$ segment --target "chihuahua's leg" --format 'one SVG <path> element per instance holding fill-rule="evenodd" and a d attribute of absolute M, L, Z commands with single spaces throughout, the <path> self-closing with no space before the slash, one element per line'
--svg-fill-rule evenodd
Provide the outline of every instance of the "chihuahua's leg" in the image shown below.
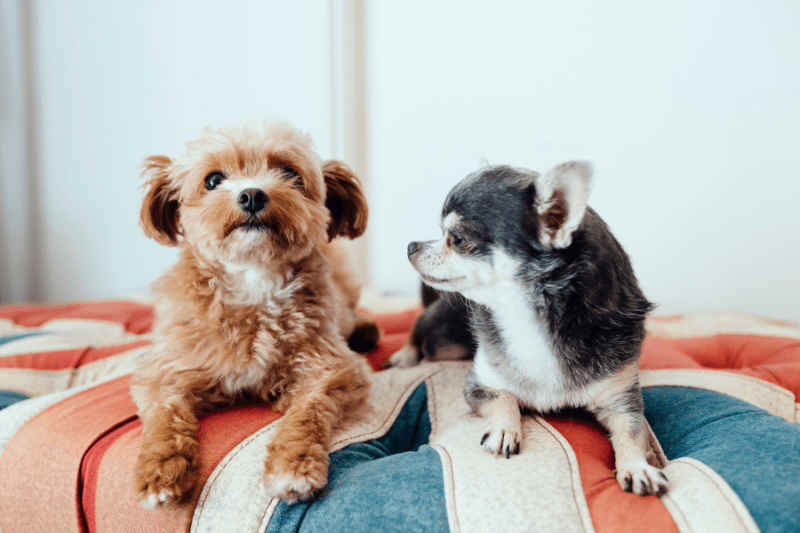
<path fill-rule="evenodd" d="M 648 450 L 647 437 L 647 425 L 644 413 L 640 386 L 635 381 L 627 391 L 618 396 L 607 405 L 601 407 L 595 411 L 598 420 L 608 431 L 615 454 L 616 478 L 623 490 L 640 495 L 651 495 L 661 496 L 668 491 L 668 479 L 661 470 L 648 464 L 646 456 Z"/>
<path fill-rule="evenodd" d="M 507 459 L 511 455 L 519 453 L 521 444 L 523 438 L 521 422 L 521 414 L 517 400 L 509 393 L 505 391 L 481 386 L 474 372 L 470 372 L 465 380 L 464 392 L 467 403 L 471 406 L 473 411 L 488 420 L 488 425 L 480 440 L 481 445 L 496 456 L 502 453 Z"/>
<path fill-rule="evenodd" d="M 393 367 L 404 368 L 413 366 L 420 362 L 421 359 L 418 348 L 408 343 L 392 355 L 389 359 L 388 367 Z"/>
<path fill-rule="evenodd" d="M 330 369 L 312 379 L 299 382 L 294 393 L 284 394 L 275 407 L 285 413 L 277 425 L 275 432 L 268 446 L 264 481 L 269 494 L 283 499 L 289 503 L 311 499 L 317 491 L 327 485 L 328 451 L 333 432 L 342 419 L 356 412 L 368 395 L 369 385 L 365 362 L 363 366 L 350 363 L 335 369 Z"/>
<path fill-rule="evenodd" d="M 134 469 L 135 488 L 138 501 L 147 508 L 156 509 L 173 501 L 178 501 L 193 486 L 196 479 L 199 459 L 199 445 L 197 439 L 198 421 L 194 411 L 196 403 L 185 397 L 176 397 L 168 401 L 160 401 L 139 412 L 143 425 L 140 451 Z"/>

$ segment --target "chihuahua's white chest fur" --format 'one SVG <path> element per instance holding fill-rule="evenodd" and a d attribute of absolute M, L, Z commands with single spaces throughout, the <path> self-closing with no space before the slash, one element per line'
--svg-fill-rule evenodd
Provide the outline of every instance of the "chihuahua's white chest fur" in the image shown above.
<path fill-rule="evenodd" d="M 556 357 L 552 350 L 548 336 L 526 301 L 521 287 L 509 283 L 498 295 L 494 305 L 490 306 L 495 324 L 501 336 L 501 343 L 490 343 L 480 339 L 474 362 L 475 373 L 485 386 L 508 391 L 529 407 L 544 411 L 564 406 L 568 402 L 563 377 Z"/>

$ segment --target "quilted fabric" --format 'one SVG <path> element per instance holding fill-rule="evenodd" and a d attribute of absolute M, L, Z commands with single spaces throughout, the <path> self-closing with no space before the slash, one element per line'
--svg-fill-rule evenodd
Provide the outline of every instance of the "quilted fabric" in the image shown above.
<path fill-rule="evenodd" d="M 391 429 L 381 438 L 351 445 L 332 454 L 329 475 L 329 484 L 313 502 L 301 502 L 291 505 L 280 502 L 267 528 L 267 533 L 281 533 L 325 530 L 330 524 L 337 524 L 340 530 L 355 533 L 363 532 L 432 533 L 449 531 L 448 527 L 443 480 L 441 474 L 442 465 L 438 453 L 427 445 L 431 430 L 425 385 L 420 385 L 410 397 Z"/>
<path fill-rule="evenodd" d="M 672 387 L 659 387 L 644 390 L 646 415 L 668 459 L 692 458 L 710 467 L 721 476 L 743 501 L 762 531 L 800 531 L 800 424 L 788 422 L 748 403 L 729 396 L 701 389 Z"/>
<path fill-rule="evenodd" d="M 640 363 L 640 369 L 666 369 L 670 368 L 722 370 L 756 378 L 775 384 L 794 393 L 796 397 L 800 397 L 800 339 L 757 335 L 725 334 L 717 334 L 712 336 L 671 339 L 651 336 L 646 339 Z"/>
<path fill-rule="evenodd" d="M 297 531 L 301 527 L 352 531 L 356 508 L 366 511 L 358 523 L 380 516 L 398 530 L 413 530 L 412 515 L 423 531 L 444 525 L 455 531 L 478 530 L 483 517 L 504 530 L 528 530 L 535 515 L 540 531 L 798 531 L 800 499 L 797 397 L 800 393 L 800 327 L 740 314 L 702 313 L 650 321 L 641 361 L 648 419 L 665 452 L 673 488 L 662 500 L 623 493 L 612 477 L 613 451 L 600 427 L 584 414 L 575 411 L 526 421 L 526 430 L 537 436 L 529 453 L 545 453 L 504 497 L 503 478 L 511 479 L 520 462 L 500 461 L 478 454 L 472 458 L 474 438 L 447 430 L 451 426 L 462 433 L 476 423 L 462 406 L 457 376 L 465 369 L 456 365 L 376 373 L 376 387 L 386 398 L 377 398 L 375 422 L 343 437 L 332 457 L 330 488 L 315 502 L 290 506 L 261 495 L 259 467 L 270 432 L 281 416 L 264 405 L 246 405 L 211 413 L 201 419 L 201 480 L 184 503 L 154 513 L 135 504 L 128 480 L 142 430 L 128 392 L 130 374 L 149 348 L 153 308 L 142 302 L 114 301 L 52 306 L 0 306 L 0 391 L 0 422 L 0 531 L 197 531 L 220 529 L 212 524 L 226 524 L 234 531 Z M 384 369 L 390 355 L 403 345 L 418 310 L 376 316 L 384 331 L 382 345 L 367 357 L 375 370 Z M 563 469 L 565 498 L 518 517 L 537 481 Z M 485 488 L 469 481 L 484 470 L 501 472 L 487 479 Z M 540 502 L 559 493 L 555 485 L 543 486 Z M 348 506 L 353 512 L 336 515 Z M 423 444 L 430 432 L 431 446 Z"/>

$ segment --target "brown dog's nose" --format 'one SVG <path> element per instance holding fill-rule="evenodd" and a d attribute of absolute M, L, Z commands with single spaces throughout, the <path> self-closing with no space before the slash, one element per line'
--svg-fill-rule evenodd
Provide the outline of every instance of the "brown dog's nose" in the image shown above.
<path fill-rule="evenodd" d="M 269 201 L 267 194 L 263 190 L 256 188 L 250 188 L 242 191 L 238 197 L 238 203 L 241 209 L 251 214 L 254 214 L 262 210 Z"/>
<path fill-rule="evenodd" d="M 419 247 L 419 243 L 417 242 L 412 242 L 408 244 L 407 253 L 409 257 L 416 253 L 418 251 Z"/>

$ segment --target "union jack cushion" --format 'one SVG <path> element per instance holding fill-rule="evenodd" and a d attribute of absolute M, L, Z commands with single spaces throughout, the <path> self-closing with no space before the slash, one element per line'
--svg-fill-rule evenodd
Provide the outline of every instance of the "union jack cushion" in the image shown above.
<path fill-rule="evenodd" d="M 385 333 L 380 347 L 367 357 L 375 370 L 368 416 L 338 430 L 333 442 L 328 486 L 313 501 L 290 504 L 268 497 L 261 482 L 266 446 L 281 415 L 266 405 L 241 405 L 210 413 L 200 420 L 201 459 L 198 484 L 181 502 L 153 512 L 134 501 L 132 473 L 142 429 L 129 394 L 130 374 L 150 349 L 153 308 L 145 301 L 120 300 L 59 305 L 0 306 L 0 497 L 0 532 L 208 532 L 391 531 L 714 532 L 799 532 L 800 523 L 800 326 L 745 314 L 713 312 L 650 319 L 640 366 L 654 462 L 663 466 L 671 484 L 667 495 L 641 497 L 621 491 L 613 476 L 613 451 L 605 434 L 588 414 L 576 411 L 524 418 L 525 444 L 519 456 L 497 460 L 476 444 L 482 422 L 471 415 L 460 390 L 469 363 L 440 363 L 383 371 L 389 356 L 403 345 L 419 309 L 376 315 Z"/>

